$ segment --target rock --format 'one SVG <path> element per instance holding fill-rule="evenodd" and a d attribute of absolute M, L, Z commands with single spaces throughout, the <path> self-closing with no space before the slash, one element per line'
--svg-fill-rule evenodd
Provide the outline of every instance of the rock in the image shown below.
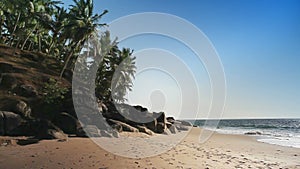
<path fill-rule="evenodd" d="M 81 126 L 79 122 L 76 118 L 65 112 L 63 112 L 54 118 L 53 123 L 63 131 L 64 133 L 69 134 L 77 134 L 79 129 L 81 128 Z"/>
<path fill-rule="evenodd" d="M 48 135 L 50 139 L 58 139 L 58 141 L 67 141 L 68 137 L 65 133 L 62 132 L 64 131 L 59 130 L 49 129 L 47 132 Z"/>
<path fill-rule="evenodd" d="M 154 117 L 153 120 L 149 122 L 144 124 L 146 127 L 154 132 L 156 132 L 157 121 Z"/>
<path fill-rule="evenodd" d="M 170 128 L 173 124 L 167 121 L 166 123 L 166 127 L 169 128 Z"/>
<path fill-rule="evenodd" d="M 261 135 L 262 133 L 258 131 L 249 131 L 251 132 L 246 132 L 245 135 Z"/>
<path fill-rule="evenodd" d="M 14 130 L 18 128 L 24 120 L 21 117 L 21 116 L 12 112 L 2 111 L 0 111 L 0 118 L 2 118 L 1 122 L 2 120 L 2 131 L 3 135 L 15 135 Z"/>
<path fill-rule="evenodd" d="M 166 121 L 167 123 L 166 117 L 164 112 L 159 112 L 161 113 L 153 113 L 154 117 L 158 117 L 155 119 L 157 120 L 156 131 L 158 133 L 163 133 L 166 128 L 167 128 L 166 125 Z"/>
<path fill-rule="evenodd" d="M 171 135 L 172 134 L 169 129 L 166 128 L 162 134 L 167 135 Z"/>
<path fill-rule="evenodd" d="M 158 117 L 156 118 L 158 123 L 164 123 L 165 124 L 167 120 L 166 119 L 165 113 L 163 112 L 159 112 L 161 113 L 153 113 L 155 117 Z"/>
<path fill-rule="evenodd" d="M 26 102 L 22 101 L 17 101 L 15 108 L 13 110 L 14 112 L 26 118 L 30 118 L 31 116 L 31 109 L 27 104 Z"/>
<path fill-rule="evenodd" d="M 23 146 L 31 144 L 33 144 L 37 143 L 41 140 L 33 138 L 28 138 L 26 139 L 19 139 L 17 140 L 17 144 Z"/>
<path fill-rule="evenodd" d="M 116 138 L 119 138 L 120 137 L 119 132 L 118 132 L 114 130 L 112 132 L 112 136 Z"/>
<path fill-rule="evenodd" d="M 21 85 L 15 88 L 14 91 L 16 93 L 21 96 L 26 97 L 36 97 L 38 94 L 37 90 L 32 86 L 30 85 L 23 85 L 25 84 Z"/>
<path fill-rule="evenodd" d="M 177 121 L 181 122 L 181 125 L 186 126 L 192 127 L 193 125 L 191 122 L 180 120 Z"/>
<path fill-rule="evenodd" d="M 12 90 L 13 89 L 17 86 L 18 82 L 18 80 L 13 75 L 5 73 L 2 73 L 0 76 L 0 89 Z"/>
<path fill-rule="evenodd" d="M 135 109 L 141 112 L 145 112 L 149 110 L 148 109 L 143 107 L 139 105 L 137 105 L 132 107 L 136 108 Z"/>
<path fill-rule="evenodd" d="M 156 128 L 156 132 L 159 133 L 163 133 L 165 131 L 166 127 L 165 123 L 159 122 L 158 121 Z"/>
<path fill-rule="evenodd" d="M 87 136 L 83 128 L 82 127 L 78 129 L 76 135 L 78 137 L 87 137 Z"/>
<path fill-rule="evenodd" d="M 178 132 L 177 128 L 173 125 L 168 128 L 172 134 L 174 134 L 178 133 Z"/>
<path fill-rule="evenodd" d="M 173 117 L 168 117 L 166 118 L 167 122 L 168 122 L 172 124 L 174 124 L 175 120 L 175 118 Z"/>
<path fill-rule="evenodd" d="M 183 125 L 179 124 L 181 125 L 175 125 L 177 129 L 177 130 L 182 131 L 188 131 L 190 128 L 187 126 Z"/>
<path fill-rule="evenodd" d="M 4 121 L 5 123 L 4 119 L 4 116 L 2 112 L 0 112 L 0 136 L 3 136 L 5 133 Z"/>
<path fill-rule="evenodd" d="M 115 125 L 113 124 L 121 125 L 123 130 L 124 131 L 135 132 L 139 132 L 139 130 L 137 128 L 133 127 L 130 125 L 116 120 L 110 119 L 107 120 L 110 125 Z"/>
<path fill-rule="evenodd" d="M 26 139 L 17 139 L 17 142 L 15 142 L 19 145 L 23 145 L 21 146 L 25 145 L 34 144 L 39 142 L 39 139 L 33 138 L 30 138 Z"/>
<path fill-rule="evenodd" d="M 109 131 L 104 130 L 100 130 L 100 135 L 103 137 L 111 137 L 113 136 L 109 133 L 107 132 Z"/>
<path fill-rule="evenodd" d="M 51 122 L 48 120 L 42 119 L 38 119 L 38 120 L 31 123 L 31 127 L 34 128 L 36 134 L 35 134 L 38 139 L 56 139 L 63 140 L 67 138 L 67 136 L 61 129 L 56 126 Z"/>
<path fill-rule="evenodd" d="M 153 132 L 149 129 L 144 126 L 137 125 L 136 128 L 141 132 L 145 133 L 149 135 L 154 135 L 154 132 Z"/>
<path fill-rule="evenodd" d="M 122 132 L 123 130 L 122 125 L 118 124 L 112 124 L 111 127 L 118 132 Z"/>
<path fill-rule="evenodd" d="M 99 112 L 107 112 L 108 110 L 107 106 L 100 100 L 97 101 L 98 105 L 98 108 Z"/>
<path fill-rule="evenodd" d="M 86 136 L 93 137 L 101 137 L 101 135 L 99 129 L 98 130 L 97 126 L 93 125 L 88 125 L 83 128 L 85 133 L 86 133 Z"/>

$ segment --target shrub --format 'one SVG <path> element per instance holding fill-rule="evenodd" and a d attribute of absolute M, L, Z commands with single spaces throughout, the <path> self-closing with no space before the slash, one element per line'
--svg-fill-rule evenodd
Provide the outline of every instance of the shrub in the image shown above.
<path fill-rule="evenodd" d="M 48 103 L 49 104 L 57 104 L 62 103 L 68 90 L 67 88 L 62 86 L 60 82 L 55 79 L 51 78 L 49 80 L 45 85 L 43 89 L 43 98 L 44 102 Z"/>

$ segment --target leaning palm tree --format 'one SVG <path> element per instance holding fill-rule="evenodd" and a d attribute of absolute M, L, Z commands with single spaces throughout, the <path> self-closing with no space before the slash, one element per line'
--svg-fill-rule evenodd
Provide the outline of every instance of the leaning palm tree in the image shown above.
<path fill-rule="evenodd" d="M 100 14 L 93 14 L 93 1 L 91 0 L 73 0 L 75 4 L 76 5 L 72 5 L 70 9 L 69 20 L 65 27 L 64 28 L 62 37 L 69 39 L 69 46 L 71 50 L 64 60 L 64 66 L 62 70 L 61 69 L 60 78 L 61 78 L 70 61 L 72 56 L 74 56 L 75 51 L 79 52 L 86 40 L 91 36 L 97 32 L 98 27 L 106 25 L 107 24 L 100 24 L 99 21 L 103 15 L 104 15 L 109 11 L 105 10 Z M 75 56 L 72 60 L 76 60 Z"/>

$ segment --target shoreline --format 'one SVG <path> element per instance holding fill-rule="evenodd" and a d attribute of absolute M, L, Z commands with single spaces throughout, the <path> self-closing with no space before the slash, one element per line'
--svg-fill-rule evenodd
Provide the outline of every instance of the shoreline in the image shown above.
<path fill-rule="evenodd" d="M 285 147 L 300 149 L 300 147 L 296 146 L 289 145 L 285 145 L 278 143 L 272 143 L 267 141 L 263 141 L 263 140 L 270 139 L 275 139 L 275 137 L 274 136 L 266 135 L 261 134 L 261 135 L 254 134 L 252 135 L 253 134 L 237 133 L 227 133 L 219 131 L 210 130 L 211 129 L 207 129 L 205 130 L 209 130 L 219 134 L 224 135 L 241 136 L 245 136 L 251 138 L 252 138 L 256 141 L 260 143 L 268 144 L 273 145 Z M 199 128 L 201 128 L 200 126 Z"/>
<path fill-rule="evenodd" d="M 66 142 L 59 142 L 56 140 L 44 140 L 38 143 L 24 146 L 0 146 L 0 168 L 111 168 L 154 168 L 158 169 L 163 168 L 193 168 L 197 169 L 206 168 L 294 168 L 300 168 L 300 164 L 299 160 L 300 154 L 300 149 L 280 146 L 259 142 L 253 137 L 242 135 L 234 135 L 214 133 L 209 140 L 202 144 L 198 143 L 198 137 L 202 129 L 194 127 L 184 139 L 177 145 L 164 153 L 152 157 L 142 158 L 129 158 L 118 156 L 106 151 L 98 146 L 90 138 L 71 138 Z M 147 149 L 148 146 L 143 143 L 134 145 L 136 149 Z M 137 138 L 136 133 L 121 133 L 130 137 Z"/>

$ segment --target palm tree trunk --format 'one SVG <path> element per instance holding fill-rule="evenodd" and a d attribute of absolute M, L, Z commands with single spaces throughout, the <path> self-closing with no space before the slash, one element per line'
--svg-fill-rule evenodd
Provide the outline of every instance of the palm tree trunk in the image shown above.
<path fill-rule="evenodd" d="M 9 44 L 11 47 L 13 42 L 14 41 L 14 37 L 15 35 L 14 34 L 15 32 L 20 18 L 21 12 L 19 12 L 15 25 L 12 32 L 12 38 Z"/>
<path fill-rule="evenodd" d="M 39 33 L 38 38 L 38 44 L 39 52 L 41 52 L 41 37 Z"/>
<path fill-rule="evenodd" d="M 27 50 L 31 50 L 30 49 L 32 46 L 33 42 L 31 41 L 27 49 Z"/>
<path fill-rule="evenodd" d="M 27 36 L 25 40 L 22 45 L 21 49 L 22 51 L 27 42 L 32 33 L 32 30 Z M 37 26 L 38 25 L 34 25 L 36 26 L 32 29 L 35 30 Z"/>
<path fill-rule="evenodd" d="M 68 65 L 71 58 L 77 48 L 80 43 L 80 41 L 78 41 L 75 45 L 75 46 L 68 56 L 64 66 L 60 74 L 59 78 L 61 79 L 64 72 L 67 67 L 67 65 Z"/>

